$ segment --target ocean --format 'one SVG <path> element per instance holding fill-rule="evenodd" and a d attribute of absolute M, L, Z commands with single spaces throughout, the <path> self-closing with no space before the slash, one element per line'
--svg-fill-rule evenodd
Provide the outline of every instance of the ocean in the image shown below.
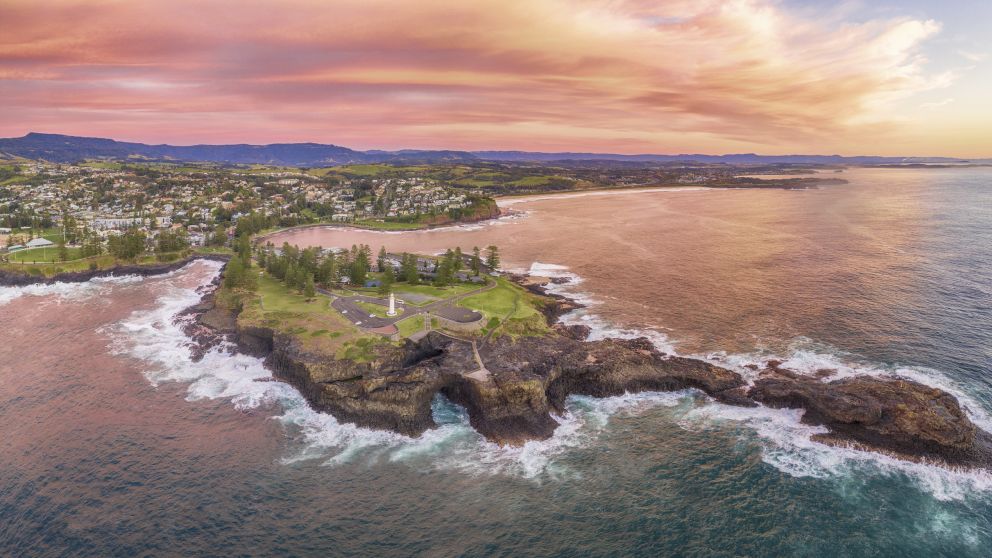
<path fill-rule="evenodd" d="M 992 547 L 992 473 L 913 463 L 810 441 L 820 428 L 803 425 L 798 411 L 728 407 L 694 391 L 634 394 L 604 399 L 572 397 L 553 439 L 503 449 L 484 441 L 469 425 L 464 411 L 439 396 L 433 406 L 439 428 L 416 438 L 356 427 L 312 411 L 291 387 L 274 381 L 258 359 L 215 352 L 194 363 L 174 315 L 200 298 L 196 290 L 217 275 L 218 263 L 198 262 L 163 277 L 101 279 L 82 284 L 0 288 L 0 317 L 5 325 L 0 356 L 0 556 L 246 555 L 343 556 L 988 556 Z M 587 305 L 562 319 L 591 326 L 594 336 L 647 336 L 664 351 L 703 358 L 748 375 L 748 365 L 774 357 L 805 373 L 828 367 L 842 375 L 901 375 L 953 392 L 977 425 L 992 432 L 992 169 L 852 169 L 839 174 L 850 183 L 811 191 L 662 188 L 503 199 L 508 215 L 492 222 L 410 233 L 386 233 L 334 228 L 287 231 L 273 241 L 329 247 L 365 243 L 395 251 L 439 252 L 451 247 L 499 245 L 506 269 L 568 279 L 553 289 Z"/>

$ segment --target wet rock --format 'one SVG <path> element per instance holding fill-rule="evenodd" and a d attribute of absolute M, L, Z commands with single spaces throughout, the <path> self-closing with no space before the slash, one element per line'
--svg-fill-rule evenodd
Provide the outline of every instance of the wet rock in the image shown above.
<path fill-rule="evenodd" d="M 197 345 L 207 346 L 220 335 L 234 336 L 239 351 L 263 357 L 276 378 L 296 387 L 314 409 L 334 415 L 339 420 L 414 436 L 435 427 L 430 403 L 439 392 L 467 410 L 472 426 L 490 441 L 503 445 L 515 445 L 552 436 L 558 424 L 553 415 L 563 413 L 568 395 L 604 397 L 636 392 L 697 389 L 725 404 L 750 407 L 758 405 L 804 409 L 804 422 L 826 426 L 830 433 L 816 438 L 826 443 L 853 443 L 863 449 L 888 452 L 908 459 L 937 459 L 958 465 L 992 468 L 992 436 L 974 427 L 954 397 L 939 389 L 900 378 L 853 377 L 826 382 L 826 370 L 808 377 L 782 368 L 780 361 L 771 360 L 752 387 L 737 373 L 701 360 L 663 354 L 647 338 L 587 340 L 589 328 L 558 325 L 544 337 L 498 338 L 476 344 L 485 369 L 480 369 L 472 343 L 432 331 L 416 343 L 377 346 L 372 361 L 358 362 L 305 351 L 293 336 L 277 333 L 265 327 L 239 327 L 231 314 L 226 315 L 213 305 L 210 292 L 186 316 L 196 318 L 187 330 Z"/>
<path fill-rule="evenodd" d="M 827 382 L 781 369 L 767 369 L 748 393 L 753 400 L 775 407 L 805 408 L 804 422 L 827 426 L 835 439 L 848 439 L 867 447 L 904 454 L 938 458 L 954 463 L 981 461 L 976 444 L 977 428 L 966 415 L 955 398 L 947 392 L 906 379 L 859 376 Z"/>

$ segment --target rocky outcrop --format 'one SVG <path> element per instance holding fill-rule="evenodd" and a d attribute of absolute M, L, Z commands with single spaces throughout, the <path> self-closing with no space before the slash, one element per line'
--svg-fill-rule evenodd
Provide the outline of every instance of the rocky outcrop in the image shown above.
<path fill-rule="evenodd" d="M 738 373 L 698 359 L 666 355 L 644 338 L 586 341 L 587 329 L 558 326 L 545 337 L 498 338 L 479 345 L 478 354 L 485 367 L 481 369 L 471 343 L 433 331 L 416 343 L 407 341 L 404 345 L 381 344 L 370 362 L 357 362 L 305 351 L 295 337 L 260 327 L 237 326 L 231 333 L 241 351 L 264 357 L 274 376 L 295 386 L 316 410 L 334 415 L 339 420 L 414 436 L 436 426 L 431 415 L 431 400 L 439 393 L 467 409 L 472 426 L 490 441 L 503 445 L 518 445 L 552 436 L 569 395 L 612 396 L 632 392 L 695 389 L 729 405 L 804 408 L 804 422 L 826 426 L 830 432 L 817 438 L 826 443 L 843 443 L 913 459 L 932 459 L 963 466 L 992 468 L 992 437 L 974 426 L 953 396 L 941 390 L 900 378 L 855 377 L 829 381 L 830 374 L 800 375 L 770 362 L 751 386 Z M 197 327 L 211 328 L 220 323 L 220 334 L 231 322 L 214 314 L 209 293 L 197 308 Z"/>
<path fill-rule="evenodd" d="M 972 423 L 953 396 L 942 390 L 904 379 L 861 376 L 825 382 L 815 377 L 805 376 L 780 368 L 772 362 L 749 391 L 749 396 L 758 402 L 774 407 L 804 408 L 803 422 L 829 427 L 830 434 L 818 437 L 822 441 L 830 443 L 850 441 L 864 447 L 905 455 L 936 458 L 955 463 L 991 462 L 985 434 Z"/>

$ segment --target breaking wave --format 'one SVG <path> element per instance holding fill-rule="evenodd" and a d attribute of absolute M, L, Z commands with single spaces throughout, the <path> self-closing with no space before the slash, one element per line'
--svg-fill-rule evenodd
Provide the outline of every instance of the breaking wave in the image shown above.
<path fill-rule="evenodd" d="M 802 424 L 802 411 L 761 407 L 749 409 L 724 405 L 705 398 L 703 404 L 681 404 L 703 398 L 697 391 L 639 393 L 600 399 L 578 396 L 568 398 L 566 415 L 556 418 L 561 424 L 549 440 L 533 441 L 516 448 L 503 448 L 488 442 L 470 426 L 465 411 L 439 395 L 433 403 L 433 415 L 439 427 L 414 438 L 339 422 L 334 417 L 313 411 L 294 388 L 274 380 L 259 358 L 230 353 L 231 346 L 212 349 L 198 362 L 194 362 L 188 339 L 173 317 L 200 299 L 196 290 L 180 286 L 167 275 L 154 286 L 162 291 L 153 310 L 137 311 L 109 328 L 114 352 L 143 360 L 150 365 L 145 373 L 149 383 L 187 382 L 187 400 L 228 398 L 238 409 L 269 408 L 299 443 L 282 459 L 286 463 L 316 459 L 330 466 L 353 462 L 401 462 L 415 468 L 455 470 L 473 474 L 509 474 L 539 481 L 580 475 L 561 458 L 573 449 L 588 447 L 604 434 L 612 417 L 658 407 L 680 407 L 675 415 L 680 426 L 691 431 L 742 424 L 741 435 L 759 444 L 763 462 L 794 477 L 838 478 L 859 474 L 902 475 L 939 500 L 963 499 L 974 493 L 992 493 L 992 475 L 986 472 L 961 470 L 923 463 L 911 463 L 875 453 L 817 443 L 810 438 L 826 429 Z M 957 384 L 936 371 L 907 368 L 888 369 L 857 364 L 834 355 L 813 352 L 803 344 L 779 360 L 800 373 L 826 368 L 837 369 L 836 377 L 857 374 L 900 374 L 947 390 L 960 398 L 974 421 L 987 430 L 992 424 L 988 413 Z M 665 352 L 676 353 L 674 344 L 661 332 L 621 329 L 599 318 L 587 307 L 564 316 L 562 321 L 590 326 L 593 338 L 648 336 Z M 562 266 L 535 263 L 529 271 L 544 277 L 568 278 L 567 282 L 550 285 L 552 291 L 574 297 L 581 279 Z M 763 362 L 774 355 L 709 355 L 694 355 L 729 368 L 753 374 L 745 365 Z"/>
<path fill-rule="evenodd" d="M 566 415 L 556 418 L 560 423 L 552 439 L 533 441 L 517 448 L 502 448 L 487 441 L 471 427 L 465 410 L 439 395 L 433 403 L 433 415 L 439 427 L 414 438 L 387 431 L 374 430 L 338 421 L 332 416 L 312 410 L 301 395 L 289 385 L 274 380 L 259 358 L 231 353 L 232 346 L 220 346 L 206 353 L 200 362 L 194 361 L 190 341 L 174 317 L 183 310 L 197 303 L 201 295 L 194 289 L 182 287 L 166 276 L 153 287 L 161 290 L 153 309 L 136 311 L 123 320 L 104 329 L 110 334 L 112 352 L 141 360 L 149 365 L 144 372 L 149 383 L 180 382 L 188 384 L 186 400 L 227 399 L 240 410 L 272 408 L 275 419 L 299 434 L 299 446 L 283 459 L 286 464 L 315 458 L 330 466 L 361 460 L 402 462 L 414 467 L 455 470 L 476 474 L 507 474 L 532 479 L 553 478 L 577 474 L 560 464 L 556 458 L 570 449 L 587 445 L 608 423 L 609 417 L 621 410 L 654 405 L 674 405 L 689 393 L 640 394 L 601 399 L 574 397 L 568 401 Z"/>
<path fill-rule="evenodd" d="M 64 301 L 82 301 L 93 297 L 107 294 L 114 285 L 141 282 L 145 278 L 137 275 L 126 275 L 124 276 L 117 276 L 97 277 L 83 283 L 59 282 L 48 284 L 35 284 L 15 287 L 11 286 L 0 287 L 0 306 L 7 304 L 16 299 L 26 296 L 42 297 L 54 296 L 54 303 L 60 303 Z"/>
<path fill-rule="evenodd" d="M 827 433 L 827 428 L 802 424 L 803 411 L 794 409 L 746 408 L 727 405 L 710 400 L 708 404 L 689 410 L 678 423 L 688 429 L 707 428 L 717 424 L 742 424 L 748 426 L 746 436 L 753 438 L 756 434 L 762 446 L 762 460 L 782 472 L 796 477 L 847 478 L 856 474 L 903 475 L 939 500 L 961 500 L 976 492 L 992 493 L 992 472 L 952 468 L 940 464 L 914 463 L 877 453 L 819 443 L 812 439 L 813 435 Z M 785 355 L 766 353 L 740 354 L 712 353 L 704 355 L 686 354 L 738 372 L 751 383 L 758 375 L 752 368 L 773 359 L 781 361 L 783 367 L 810 375 L 825 369 L 834 371 L 825 381 L 858 375 L 897 376 L 942 389 L 955 396 L 975 424 L 987 431 L 992 431 L 992 413 L 966 391 L 965 386 L 934 369 L 899 366 L 882 366 L 864 362 L 833 348 L 818 345 L 808 339 L 797 339 Z M 660 351 L 679 355 L 676 344 L 661 331 L 620 328 L 596 315 L 594 309 L 599 302 L 592 296 L 580 291 L 581 278 L 562 265 L 535 262 L 526 273 L 532 276 L 560 280 L 544 286 L 548 292 L 573 299 L 587 306 L 562 316 L 560 321 L 567 325 L 585 325 L 591 329 L 589 339 L 647 337 Z M 643 394 L 644 402 L 668 394 Z"/>

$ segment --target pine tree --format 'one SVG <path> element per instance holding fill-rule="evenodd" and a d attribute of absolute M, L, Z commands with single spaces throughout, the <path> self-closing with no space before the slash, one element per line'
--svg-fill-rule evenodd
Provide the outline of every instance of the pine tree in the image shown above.
<path fill-rule="evenodd" d="M 403 279 L 408 283 L 414 285 L 419 282 L 419 273 L 417 267 L 417 260 L 414 255 L 407 253 L 403 255 L 402 273 Z"/>
<path fill-rule="evenodd" d="M 386 246 L 382 246 L 378 254 L 377 263 L 377 268 L 379 272 L 384 272 L 388 264 L 387 261 L 387 253 L 385 247 Z"/>
<path fill-rule="evenodd" d="M 65 243 L 64 239 L 59 239 L 58 246 L 58 259 L 63 262 L 68 260 L 68 250 Z"/>
<path fill-rule="evenodd" d="M 314 279 L 312 275 L 308 275 L 306 279 L 303 291 L 304 296 L 308 299 L 313 299 L 316 294 L 315 288 Z"/>
<path fill-rule="evenodd" d="M 237 257 L 234 257 L 227 263 L 224 274 L 224 286 L 227 288 L 238 288 L 244 282 L 245 271 L 241 259 Z"/>
<path fill-rule="evenodd" d="M 498 270 L 500 263 L 500 258 L 497 246 L 493 245 L 487 246 L 487 251 L 486 266 L 494 271 Z"/>
<path fill-rule="evenodd" d="M 480 250 L 477 246 L 473 248 L 473 255 L 471 261 L 471 267 L 473 271 L 475 276 L 478 276 L 480 273 L 482 265 L 482 261 L 480 255 Z"/>
<path fill-rule="evenodd" d="M 287 268 L 285 273 L 284 282 L 288 288 L 293 288 L 297 286 L 297 270 L 295 264 L 289 264 Z"/>
<path fill-rule="evenodd" d="M 454 251 L 453 271 L 457 273 L 462 270 L 464 263 L 463 259 L 463 255 L 460 247 L 456 247 Z"/>
<path fill-rule="evenodd" d="M 378 291 L 379 295 L 384 297 L 389 295 L 391 291 L 396 278 L 392 266 L 387 265 L 384 272 L 383 271 L 381 282 Z"/>

